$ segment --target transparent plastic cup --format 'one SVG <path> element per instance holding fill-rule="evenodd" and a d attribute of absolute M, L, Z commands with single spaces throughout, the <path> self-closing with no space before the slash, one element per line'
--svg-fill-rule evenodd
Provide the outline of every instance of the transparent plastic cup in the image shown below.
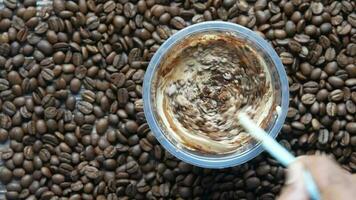
<path fill-rule="evenodd" d="M 161 60 L 165 57 L 167 52 L 179 42 L 194 34 L 215 31 L 232 33 L 238 38 L 244 40 L 258 50 L 264 59 L 270 71 L 272 83 L 275 91 L 276 112 L 272 122 L 266 130 L 274 139 L 278 134 L 284 122 L 288 110 L 289 96 L 288 82 L 286 73 L 284 67 L 277 54 L 268 42 L 253 31 L 239 25 L 227 22 L 216 21 L 214 22 L 205 22 L 190 26 L 184 29 L 179 31 L 173 35 L 161 45 L 151 60 L 145 74 L 143 86 L 143 92 L 144 110 L 148 125 L 157 139 L 165 149 L 178 158 L 188 163 L 198 166 L 208 168 L 224 168 L 239 165 L 248 161 L 260 154 L 263 150 L 260 143 L 255 142 L 235 152 L 227 154 L 219 154 L 215 155 L 202 153 L 198 151 L 193 151 L 179 144 L 179 142 L 167 137 L 167 133 L 160 126 L 158 122 L 154 111 L 153 94 L 153 79 L 157 70 L 160 66 Z"/>

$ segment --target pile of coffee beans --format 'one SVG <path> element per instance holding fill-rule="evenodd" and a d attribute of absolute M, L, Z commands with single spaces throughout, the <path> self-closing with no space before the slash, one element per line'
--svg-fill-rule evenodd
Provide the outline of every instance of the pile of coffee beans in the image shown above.
<path fill-rule="evenodd" d="M 3 165 L 0 169 L 0 180 L 6 186 L 6 199 L 72 199 L 110 199 L 275 199 L 284 183 L 284 169 L 274 160 L 263 154 L 243 165 L 221 170 L 204 169 L 179 161 L 161 147 L 150 131 L 144 116 L 142 102 L 142 83 L 144 74 L 151 57 L 163 42 L 176 31 L 192 24 L 212 20 L 222 20 L 240 24 L 254 30 L 270 42 L 281 58 L 287 72 L 290 86 L 290 106 L 287 119 L 279 137 L 280 142 L 297 155 L 310 154 L 330 154 L 348 171 L 356 172 L 356 164 L 356 2 L 352 0 L 322 0 L 318 1 L 304 0 L 109 0 L 54 0 L 51 5 L 40 8 L 41 1 L 29 0 L 3 0 L 0 11 L 0 142 L 9 144 L 9 148 L 2 148 L 1 155 Z"/>

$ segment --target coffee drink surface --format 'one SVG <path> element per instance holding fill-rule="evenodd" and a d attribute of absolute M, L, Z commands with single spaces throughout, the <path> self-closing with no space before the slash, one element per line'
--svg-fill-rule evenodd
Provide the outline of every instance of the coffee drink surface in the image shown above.
<path fill-rule="evenodd" d="M 213 31 L 195 34 L 176 44 L 167 52 L 154 77 L 153 92 L 156 116 L 163 131 L 170 140 L 177 142 L 186 148 L 203 153 L 214 154 L 224 154 L 234 152 L 247 145 L 251 144 L 252 140 L 239 124 L 236 116 L 241 111 L 247 112 L 259 126 L 266 129 L 270 125 L 276 108 L 275 103 L 274 91 L 267 63 L 256 47 L 233 35 L 233 33 Z"/>

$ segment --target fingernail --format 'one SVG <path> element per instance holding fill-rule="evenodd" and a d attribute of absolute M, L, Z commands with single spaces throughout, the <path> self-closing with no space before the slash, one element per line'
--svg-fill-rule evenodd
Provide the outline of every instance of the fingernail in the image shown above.
<path fill-rule="evenodd" d="M 304 169 L 302 164 L 298 162 L 294 162 L 296 163 L 291 164 L 289 168 L 287 170 L 287 178 L 285 184 L 287 184 L 287 185 L 296 183 L 298 179 L 302 178 L 303 174 L 303 169 Z"/>

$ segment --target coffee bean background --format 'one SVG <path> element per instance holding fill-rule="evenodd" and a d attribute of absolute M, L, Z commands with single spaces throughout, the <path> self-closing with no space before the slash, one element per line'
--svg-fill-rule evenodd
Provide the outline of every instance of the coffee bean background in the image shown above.
<path fill-rule="evenodd" d="M 327 154 L 333 156 L 347 171 L 356 172 L 356 11 L 356 2 L 351 0 L 334 1 L 330 0 L 313 1 L 305 0 L 206 0 L 130 0 L 76 0 L 70 1 L 56 0 L 49 6 L 34 0 L 3 0 L 0 7 L 0 142 L 9 146 L 1 150 L 3 165 L 0 169 L 0 180 L 5 185 L 7 199 L 110 199 L 275 199 L 284 183 L 284 169 L 267 155 L 263 154 L 243 165 L 221 170 L 203 169 L 180 161 L 164 150 L 150 131 L 143 114 L 142 89 L 143 76 L 151 57 L 163 42 L 178 30 L 195 23 L 212 20 L 230 21 L 252 29 L 271 43 L 279 55 L 286 69 L 290 86 L 290 106 L 287 119 L 278 138 L 281 143 L 296 155 L 315 154 Z"/>

